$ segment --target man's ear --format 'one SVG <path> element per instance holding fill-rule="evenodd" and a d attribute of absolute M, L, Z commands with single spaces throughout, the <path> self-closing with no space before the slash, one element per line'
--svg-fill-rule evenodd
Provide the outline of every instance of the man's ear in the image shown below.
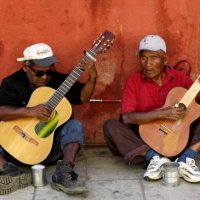
<path fill-rule="evenodd" d="M 164 65 L 166 65 L 168 60 L 167 55 L 165 53 L 163 60 L 164 58 Z"/>

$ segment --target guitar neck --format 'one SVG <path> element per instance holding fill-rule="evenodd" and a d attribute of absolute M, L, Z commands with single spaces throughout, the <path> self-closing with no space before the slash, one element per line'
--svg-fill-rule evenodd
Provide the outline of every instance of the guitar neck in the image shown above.
<path fill-rule="evenodd" d="M 52 111 L 54 110 L 59 103 L 71 88 L 80 76 L 81 75 L 83 71 L 80 66 L 80 64 L 84 63 L 87 60 L 95 57 L 97 55 L 94 52 L 90 51 L 84 56 L 84 57 L 81 61 L 69 75 L 63 82 L 56 91 L 50 99 L 48 100 L 47 105 L 49 105 Z"/>
<path fill-rule="evenodd" d="M 180 101 L 179 103 L 183 103 L 187 108 L 194 99 L 200 90 L 200 76 L 198 76 L 198 77 L 190 88 L 188 91 L 187 89 L 187 91 Z"/>

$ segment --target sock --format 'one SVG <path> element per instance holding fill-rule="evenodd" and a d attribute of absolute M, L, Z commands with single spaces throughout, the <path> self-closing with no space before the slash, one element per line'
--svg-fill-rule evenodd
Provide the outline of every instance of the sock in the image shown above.
<path fill-rule="evenodd" d="M 189 148 L 187 149 L 182 153 L 178 159 L 178 162 L 186 162 L 186 158 L 188 157 L 194 159 L 194 161 L 198 153 L 195 151 Z"/>
<path fill-rule="evenodd" d="M 147 152 L 145 156 L 145 160 L 148 161 L 149 161 L 153 158 L 151 157 L 157 156 L 161 157 L 160 154 L 159 154 L 153 150 L 152 149 L 148 151 Z"/>

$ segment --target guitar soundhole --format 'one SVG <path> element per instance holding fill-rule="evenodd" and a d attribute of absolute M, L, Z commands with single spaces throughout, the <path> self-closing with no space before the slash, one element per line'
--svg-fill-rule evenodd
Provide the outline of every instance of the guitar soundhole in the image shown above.
<path fill-rule="evenodd" d="M 55 111 L 55 115 L 54 116 L 51 120 L 47 122 L 44 122 L 40 121 L 37 125 L 36 123 L 35 130 L 35 131 L 40 138 L 44 138 L 48 137 L 52 132 L 53 134 L 53 132 L 57 126 L 59 118 L 57 111 Z"/>

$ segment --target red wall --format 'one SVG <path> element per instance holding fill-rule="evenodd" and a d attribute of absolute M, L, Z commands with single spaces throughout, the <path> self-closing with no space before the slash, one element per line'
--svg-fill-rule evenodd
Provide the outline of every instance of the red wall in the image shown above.
<path fill-rule="evenodd" d="M 93 98 L 98 99 L 120 99 L 120 93 L 124 82 L 130 73 L 139 69 L 138 59 L 135 55 L 139 40 L 144 36 L 148 34 L 160 34 L 165 40 L 168 46 L 169 64 L 174 65 L 178 60 L 185 59 L 191 63 L 192 69 L 191 75 L 194 80 L 200 71 L 199 67 L 200 63 L 200 42 L 199 38 L 200 30 L 200 0 L 145 0 L 141 1 L 137 0 L 53 0 L 0 0 L 0 64 L 1 70 L 0 81 L 4 77 L 20 68 L 21 63 L 16 62 L 16 57 L 21 57 L 24 48 L 34 43 L 43 42 L 50 45 L 61 62 L 57 66 L 58 70 L 64 72 L 70 72 L 80 60 L 83 56 L 82 51 L 90 49 L 93 41 L 101 33 L 105 30 L 110 30 L 115 34 L 116 38 L 114 45 L 107 53 L 99 56 L 96 64 L 98 72 L 98 77 L 97 86 Z M 87 103 L 87 104 L 75 107 L 75 113 L 76 117 L 84 122 L 86 130 L 86 142 L 93 145 L 104 143 L 102 129 L 103 121 L 109 118 L 118 118 L 120 111 L 120 103 Z M 82 81 L 87 77 L 83 75 L 80 80 Z"/>

